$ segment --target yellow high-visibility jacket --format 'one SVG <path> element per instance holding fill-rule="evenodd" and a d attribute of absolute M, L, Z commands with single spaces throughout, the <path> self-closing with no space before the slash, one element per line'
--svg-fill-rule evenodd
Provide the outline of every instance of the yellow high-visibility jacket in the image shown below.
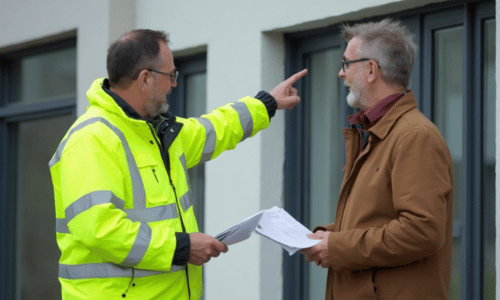
<path fill-rule="evenodd" d="M 132 118 L 120 107 L 107 90 L 107 79 L 97 79 L 87 93 L 91 106 L 72 126 L 66 134 L 49 163 L 54 189 L 56 216 L 56 235 L 61 254 L 59 262 L 59 278 L 62 288 L 62 299 L 200 299 L 202 290 L 202 266 L 188 265 L 172 265 L 177 242 L 176 234 L 197 232 L 198 228 L 190 198 L 187 169 L 216 157 L 225 150 L 234 148 L 238 143 L 268 126 L 270 117 L 265 104 L 256 98 L 246 97 L 233 104 L 226 105 L 198 118 L 177 118 L 162 123 L 160 130 L 166 134 L 163 138 L 169 145 L 162 145 L 154 125 L 141 118 Z"/>

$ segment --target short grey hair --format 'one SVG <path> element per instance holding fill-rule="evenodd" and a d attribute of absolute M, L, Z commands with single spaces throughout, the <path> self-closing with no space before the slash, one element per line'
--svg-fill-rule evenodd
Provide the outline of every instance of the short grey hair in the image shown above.
<path fill-rule="evenodd" d="M 387 18 L 382 21 L 356 24 L 352 26 L 342 25 L 342 37 L 348 42 L 355 37 L 361 40 L 361 44 L 357 52 L 362 56 L 376 60 L 380 67 L 382 79 L 388 83 L 402 85 L 405 89 L 408 86 L 415 61 L 417 52 L 417 47 L 413 40 L 414 35 L 410 32 L 408 28 L 400 24 L 400 21 L 395 21 Z"/>

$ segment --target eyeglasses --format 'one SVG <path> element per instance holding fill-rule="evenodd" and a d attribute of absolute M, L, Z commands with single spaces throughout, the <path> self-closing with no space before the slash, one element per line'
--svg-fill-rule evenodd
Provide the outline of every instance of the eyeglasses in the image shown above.
<path fill-rule="evenodd" d="M 350 64 L 358 62 L 367 61 L 372 59 L 368 58 L 359 58 L 361 59 L 349 60 L 342 60 L 341 62 L 343 71 L 346 72 L 346 67 L 348 68 Z"/>
<path fill-rule="evenodd" d="M 174 74 L 160 71 L 149 69 L 147 71 L 154 72 L 165 75 L 169 75 L 170 77 L 171 83 L 173 83 L 177 82 L 177 79 L 179 75 L 179 71 L 175 71 L 175 73 Z"/>

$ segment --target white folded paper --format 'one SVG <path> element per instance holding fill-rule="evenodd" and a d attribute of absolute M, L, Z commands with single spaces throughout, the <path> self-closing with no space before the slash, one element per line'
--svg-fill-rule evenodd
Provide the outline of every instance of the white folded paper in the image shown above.
<path fill-rule="evenodd" d="M 239 223 L 215 235 L 214 238 L 229 245 L 248 239 L 253 231 L 277 243 L 292 256 L 297 250 L 312 247 L 321 241 L 310 239 L 305 235 L 312 233 L 312 232 L 296 220 L 284 210 L 275 206 L 271 209 L 263 210 L 245 219 Z"/>
<path fill-rule="evenodd" d="M 319 243 L 321 241 L 310 239 L 305 235 L 312 233 L 312 232 L 296 220 L 284 210 L 275 206 L 273 208 L 266 210 L 259 223 L 255 231 L 259 234 L 279 244 L 292 256 L 298 250 L 311 247 Z"/>
<path fill-rule="evenodd" d="M 264 212 L 265 211 L 261 211 L 245 219 L 239 223 L 215 235 L 214 238 L 226 244 L 226 245 L 230 245 L 248 239 L 258 224 Z"/>

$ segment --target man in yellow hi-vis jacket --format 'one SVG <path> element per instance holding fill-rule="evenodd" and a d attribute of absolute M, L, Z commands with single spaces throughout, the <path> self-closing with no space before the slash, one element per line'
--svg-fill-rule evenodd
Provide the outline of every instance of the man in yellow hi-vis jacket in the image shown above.
<path fill-rule="evenodd" d="M 276 109 L 292 108 L 301 100 L 292 85 L 308 71 L 303 70 L 277 86 L 269 93 L 261 92 L 255 97 L 245 97 L 234 103 L 226 105 L 198 118 L 183 119 L 168 112 L 167 96 L 176 85 L 177 74 L 172 53 L 168 46 L 168 37 L 163 31 L 135 30 L 126 34 L 109 47 L 107 61 L 108 79 L 96 79 L 86 94 L 91 106 L 70 128 L 49 163 L 55 196 L 57 242 L 60 249 L 59 274 L 63 299 L 200 299 L 202 290 L 202 264 L 228 250 L 227 246 L 207 234 L 199 233 L 190 198 L 187 169 L 216 157 L 225 150 L 234 148 L 238 143 L 267 127 Z"/>

